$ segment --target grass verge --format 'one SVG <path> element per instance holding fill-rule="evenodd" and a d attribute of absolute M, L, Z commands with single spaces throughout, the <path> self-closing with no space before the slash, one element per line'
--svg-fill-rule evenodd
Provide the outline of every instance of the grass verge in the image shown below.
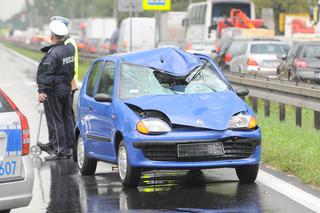
<path fill-rule="evenodd" d="M 258 111 L 257 116 L 259 124 L 262 129 L 262 162 L 285 172 L 295 175 L 304 182 L 310 184 L 320 187 L 320 131 L 315 130 L 313 127 L 313 111 L 304 109 L 302 111 L 302 118 L 303 120 L 301 129 L 295 126 L 295 108 L 288 106 L 286 112 L 286 119 L 284 122 L 280 122 L 278 117 L 279 111 L 277 103 L 271 103 L 270 117 L 264 117 L 263 102 L 259 100 L 258 107 Z M 42 53 L 19 48 L 8 43 L 4 43 L 4 45 L 15 50 L 20 53 L 35 60 L 39 61 L 42 57 Z M 79 80 L 83 80 L 89 68 L 90 64 L 87 62 L 81 62 L 79 66 Z"/>
<path fill-rule="evenodd" d="M 280 170 L 294 175 L 306 183 L 315 185 L 319 187 L 320 183 L 320 131 L 313 129 L 313 111 L 305 109 L 302 110 L 302 118 L 303 120 L 301 128 L 295 126 L 295 108 L 291 106 L 286 106 L 286 120 L 283 122 L 279 122 L 279 109 L 277 103 L 271 103 L 270 117 L 264 117 L 263 102 L 259 100 L 257 117 L 258 117 L 259 124 L 262 130 L 262 162 L 272 166 Z"/>
<path fill-rule="evenodd" d="M 40 49 L 38 52 L 22 48 L 16 46 L 7 42 L 3 41 L 2 40 L 2 44 L 7 47 L 12 49 L 36 61 L 40 61 L 44 54 L 40 52 Z M 84 61 L 80 61 L 79 64 L 79 80 L 82 82 L 90 66 L 90 62 Z"/>

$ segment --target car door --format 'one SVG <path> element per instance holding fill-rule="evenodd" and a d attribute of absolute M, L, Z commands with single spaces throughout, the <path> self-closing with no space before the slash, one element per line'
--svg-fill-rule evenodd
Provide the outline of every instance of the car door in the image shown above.
<path fill-rule="evenodd" d="M 16 112 L 19 112 L 21 117 L 23 116 L 19 111 L 15 111 L 7 99 L 2 93 L 0 89 L 0 185 L 3 183 L 23 179 L 24 177 L 22 156 L 24 155 L 22 148 L 22 141 L 23 131 L 27 132 L 29 135 L 28 129 L 23 130 L 22 127 L 25 126 L 21 124 L 19 114 Z"/>
<path fill-rule="evenodd" d="M 112 107 L 111 102 L 100 102 L 98 99 L 94 101 L 92 113 L 90 120 L 90 125 L 91 129 L 90 136 L 93 143 L 93 150 L 97 158 L 102 159 L 108 160 L 112 160 L 114 156 L 112 141 L 113 120 L 112 119 Z M 114 75 L 115 67 L 114 62 L 106 60 L 100 73 L 99 78 L 96 83 L 96 87 L 95 96 L 103 94 L 106 94 L 113 98 Z"/>
<path fill-rule="evenodd" d="M 233 71 L 236 72 L 243 72 L 244 68 L 245 70 L 247 54 L 246 52 L 248 48 L 247 48 L 248 46 L 246 41 L 241 41 L 243 42 L 239 42 L 239 46 L 237 50 L 234 54 L 234 59 L 232 61 Z"/>
<path fill-rule="evenodd" d="M 287 58 L 286 57 L 285 61 L 288 67 L 289 71 L 293 70 L 293 67 L 294 61 L 299 50 L 300 45 L 294 45 L 288 53 Z"/>
<path fill-rule="evenodd" d="M 83 132 L 85 135 L 86 140 L 85 147 L 89 152 L 90 154 L 91 150 L 92 146 L 91 146 L 93 142 L 91 137 L 90 136 L 92 132 L 92 127 L 91 122 L 94 100 L 94 95 L 96 83 L 98 79 L 99 75 L 99 72 L 103 64 L 103 61 L 96 61 L 91 67 L 90 72 L 89 70 L 89 75 L 86 82 L 83 86 L 85 91 L 82 91 L 83 95 L 80 97 L 78 105 L 79 111 L 79 117 L 81 118 L 81 122 L 84 126 L 83 127 Z"/>

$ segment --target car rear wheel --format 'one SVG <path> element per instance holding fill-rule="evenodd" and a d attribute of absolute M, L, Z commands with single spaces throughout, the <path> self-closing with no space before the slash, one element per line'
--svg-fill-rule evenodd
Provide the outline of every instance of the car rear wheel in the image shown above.
<path fill-rule="evenodd" d="M 0 213 L 10 213 L 11 209 L 6 209 L 8 210 L 0 210 Z"/>
<path fill-rule="evenodd" d="M 235 168 L 236 172 L 237 175 L 240 181 L 240 182 L 251 183 L 255 182 L 255 180 L 256 180 L 259 168 L 259 164 L 253 164 L 255 165 L 250 165 L 237 167 Z"/>
<path fill-rule="evenodd" d="M 297 81 L 297 79 L 295 75 L 291 72 L 290 72 L 288 76 L 288 79 L 291 81 Z"/>
<path fill-rule="evenodd" d="M 77 142 L 77 161 L 79 169 L 82 175 L 94 175 L 96 170 L 97 162 L 95 159 L 92 159 L 87 156 L 85 152 L 83 140 L 81 136 L 79 136 Z"/>
<path fill-rule="evenodd" d="M 137 187 L 139 184 L 141 175 L 141 171 L 139 168 L 135 168 L 131 166 L 128 158 L 128 155 L 126 147 L 124 141 L 121 141 L 119 146 L 118 153 L 118 168 L 120 180 L 123 186 L 128 187 Z"/>

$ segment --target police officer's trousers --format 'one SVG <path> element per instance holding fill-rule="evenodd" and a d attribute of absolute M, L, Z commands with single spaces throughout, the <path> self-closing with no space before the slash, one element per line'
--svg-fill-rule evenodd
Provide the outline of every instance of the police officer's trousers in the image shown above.
<path fill-rule="evenodd" d="M 44 102 L 44 106 L 47 123 L 49 134 L 49 144 L 53 149 L 56 154 L 62 155 L 66 155 L 68 150 L 72 148 L 72 146 L 74 139 L 74 122 L 72 112 L 72 107 L 70 103 L 70 95 L 60 96 L 53 94 L 47 94 L 48 99 Z"/>

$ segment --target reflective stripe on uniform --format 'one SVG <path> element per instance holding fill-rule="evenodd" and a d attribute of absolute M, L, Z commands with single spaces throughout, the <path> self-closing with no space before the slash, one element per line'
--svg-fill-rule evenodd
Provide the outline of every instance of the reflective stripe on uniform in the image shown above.
<path fill-rule="evenodd" d="M 66 40 L 65 40 L 64 44 L 66 45 L 70 43 L 72 44 L 75 50 L 74 59 L 74 68 L 75 74 L 74 78 L 78 83 L 79 78 L 78 80 L 79 75 L 77 74 L 79 74 L 78 71 L 79 64 L 78 51 L 76 43 L 76 41 L 71 37 L 69 38 Z"/>

